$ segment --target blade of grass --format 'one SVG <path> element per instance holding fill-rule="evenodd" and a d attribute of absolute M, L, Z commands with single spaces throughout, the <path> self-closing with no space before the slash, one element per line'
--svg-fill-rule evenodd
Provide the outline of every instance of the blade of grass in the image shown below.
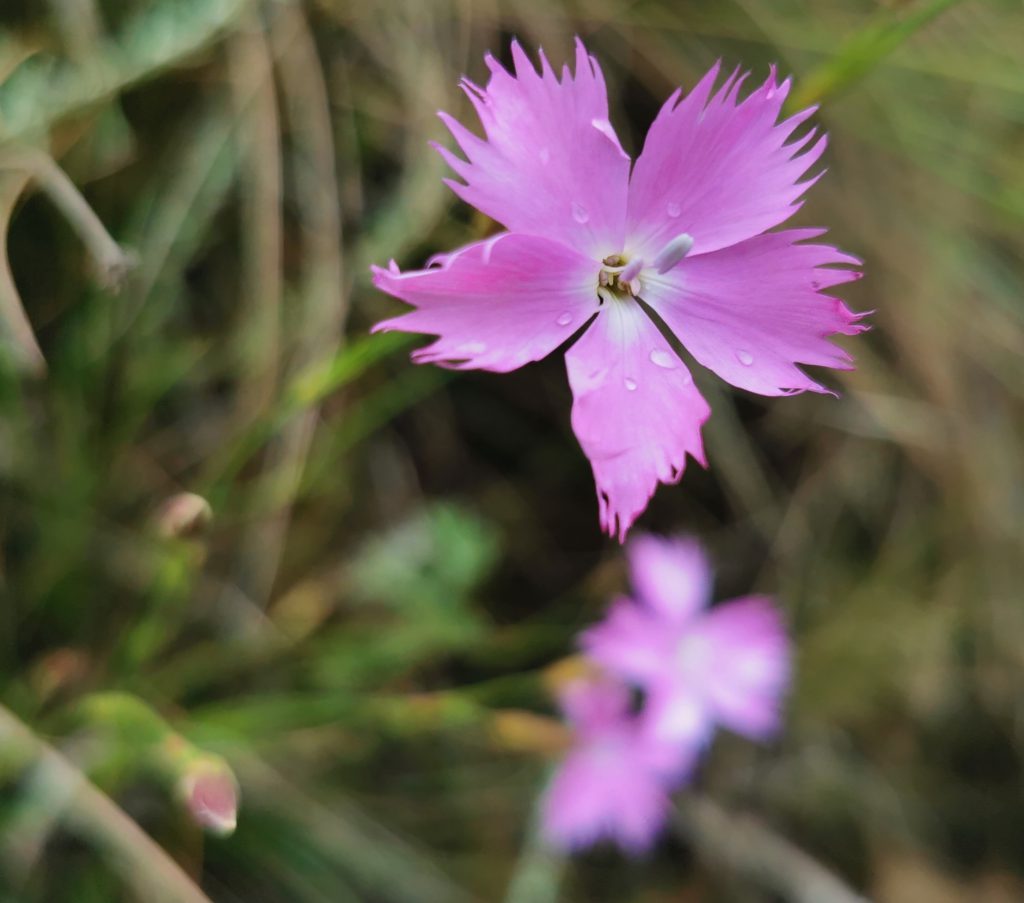
<path fill-rule="evenodd" d="M 848 88 L 869 73 L 877 64 L 918 31 L 942 13 L 957 4 L 960 0 L 926 0 L 905 10 L 900 6 L 896 12 L 885 8 L 879 12 L 869 24 L 841 45 L 835 56 L 801 81 L 787 102 L 787 110 L 795 111 L 811 106 Z"/>

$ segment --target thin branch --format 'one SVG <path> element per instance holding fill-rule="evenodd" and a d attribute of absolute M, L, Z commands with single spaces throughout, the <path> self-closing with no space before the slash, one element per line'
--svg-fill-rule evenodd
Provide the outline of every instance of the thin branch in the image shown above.
<path fill-rule="evenodd" d="M 19 172 L 0 173 L 0 319 L 16 354 L 18 364 L 33 376 L 42 376 L 46 371 L 46 363 L 25 310 L 11 271 L 7 251 L 7 239 L 14 208 L 30 178 L 28 174 Z"/>
<path fill-rule="evenodd" d="M 752 816 L 728 813 L 709 798 L 690 795 L 680 799 L 674 821 L 675 829 L 690 842 L 699 856 L 714 867 L 734 872 L 779 894 L 792 903 L 869 903 L 868 899 L 855 892 L 819 862 Z"/>
<path fill-rule="evenodd" d="M 33 763 L 39 780 L 52 789 L 54 797 L 62 800 L 64 805 L 61 817 L 65 825 L 109 854 L 112 865 L 141 899 L 155 903 L 210 903 L 209 899 L 162 848 L 157 844 L 121 809 L 64 756 L 39 738 L 9 710 L 0 705 L 0 749 L 4 750 L 5 759 Z"/>
<path fill-rule="evenodd" d="M 542 835 L 541 822 L 541 806 L 544 798 L 542 793 L 537 796 L 527 835 L 524 839 L 520 854 L 509 880 L 504 899 L 505 903 L 557 903 L 567 863 L 566 856 L 546 843 Z"/>
<path fill-rule="evenodd" d="M 111 290 L 118 290 L 137 262 L 134 253 L 123 248 L 112 238 L 102 222 L 68 176 L 48 154 L 35 150 L 18 150 L 5 153 L 0 164 L 5 169 L 18 169 L 29 173 L 38 185 L 50 198 L 78 234 L 94 261 L 100 283 Z"/>

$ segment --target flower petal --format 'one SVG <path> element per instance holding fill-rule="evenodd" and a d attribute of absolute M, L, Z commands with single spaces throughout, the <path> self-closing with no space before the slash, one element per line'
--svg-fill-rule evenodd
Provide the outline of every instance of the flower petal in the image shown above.
<path fill-rule="evenodd" d="M 772 735 L 778 728 L 781 704 L 790 677 L 790 648 L 781 616 L 772 598 L 752 596 L 722 604 L 710 610 L 695 628 L 709 651 L 709 670 L 705 691 L 707 701 L 717 720 L 734 731 L 756 739 Z"/>
<path fill-rule="evenodd" d="M 583 745 L 570 752 L 549 785 L 542 806 L 542 831 L 548 843 L 560 849 L 576 851 L 603 839 L 615 840 L 627 852 L 638 854 L 649 848 L 663 825 L 669 809 L 669 801 L 660 773 L 645 767 L 640 749 L 626 743 Z"/>
<path fill-rule="evenodd" d="M 700 430 L 711 411 L 693 384 L 689 372 L 644 311 L 633 301 L 610 300 L 591 328 L 566 352 L 567 370 L 574 397 L 571 425 L 592 466 L 597 486 L 602 528 L 623 541 L 630 526 L 645 508 L 659 481 L 668 484 L 680 480 L 688 453 L 704 464 L 704 456 Z"/>
<path fill-rule="evenodd" d="M 580 634 L 580 646 L 587 656 L 610 672 L 622 678 L 644 685 L 655 680 L 670 666 L 672 649 L 670 632 L 666 631 L 664 620 L 628 598 L 620 597 L 610 607 L 604 620 Z"/>
<path fill-rule="evenodd" d="M 800 206 L 799 199 L 814 180 L 798 182 L 824 151 L 826 140 L 824 135 L 813 141 L 813 131 L 790 143 L 785 143 L 814 110 L 805 110 L 777 124 L 778 116 L 791 84 L 788 79 L 778 86 L 774 66 L 766 82 L 739 103 L 737 94 L 746 76 L 734 72 L 715 95 L 711 93 L 720 68 L 717 63 L 682 101 L 678 90 L 672 94 L 651 126 L 630 180 L 627 237 L 627 246 L 649 259 L 674 236 L 688 232 L 694 239 L 693 255 L 724 248 L 756 235 L 788 219 Z"/>
<path fill-rule="evenodd" d="M 436 363 L 461 369 L 475 368 L 506 372 L 544 357 L 579 329 L 598 308 L 595 291 L 596 275 L 594 262 L 567 247 L 538 237 L 505 233 L 485 242 L 478 242 L 446 256 L 440 266 L 405 273 L 373 267 L 375 286 L 414 306 L 414 310 L 375 325 L 374 331 L 401 331 L 439 335 L 435 343 L 412 353 L 416 363 Z"/>
<path fill-rule="evenodd" d="M 686 537 L 672 539 L 644 533 L 632 539 L 627 548 L 632 584 L 640 600 L 665 618 L 675 621 L 686 620 L 706 606 L 709 601 L 712 582 L 712 576 L 708 560 L 701 546 L 696 540 Z"/>
<path fill-rule="evenodd" d="M 580 736 L 599 733 L 622 723 L 630 709 L 630 692 L 626 685 L 614 680 L 589 678 L 573 680 L 559 692 L 559 705 L 568 720 Z"/>
<path fill-rule="evenodd" d="M 598 64 L 577 39 L 575 74 L 570 76 L 566 67 L 560 82 L 542 53 L 540 75 L 518 43 L 512 42 L 515 75 L 508 73 L 492 56 L 485 59 L 492 75 L 485 90 L 464 79 L 462 85 L 478 114 L 487 137 L 477 137 L 445 112 L 440 115 L 467 158 L 463 160 L 444 148 L 436 148 L 463 182 L 448 180 L 448 184 L 464 200 L 513 231 L 538 235 L 565 243 L 598 260 L 622 250 L 630 163 L 609 123 L 606 87 Z"/>
<path fill-rule="evenodd" d="M 823 230 L 791 230 L 762 235 L 716 252 L 687 258 L 668 274 L 644 276 L 644 297 L 697 360 L 734 386 L 765 395 L 783 395 L 806 390 L 827 391 L 797 367 L 797 363 L 852 370 L 851 356 L 827 340 L 831 334 L 855 335 L 868 327 L 856 323 L 863 314 L 853 314 L 839 299 L 822 294 L 818 290 L 860 278 L 858 270 L 826 268 L 836 264 L 855 266 L 860 262 L 828 245 L 796 243 L 823 234 Z"/>

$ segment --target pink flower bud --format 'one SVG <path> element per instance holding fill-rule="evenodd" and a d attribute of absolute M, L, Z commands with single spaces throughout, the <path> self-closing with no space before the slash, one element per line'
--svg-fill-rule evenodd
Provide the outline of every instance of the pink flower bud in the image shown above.
<path fill-rule="evenodd" d="M 194 821 L 203 828 L 219 836 L 229 836 L 236 828 L 239 799 L 238 786 L 229 769 L 224 765 L 203 760 L 192 767 L 182 780 L 181 791 L 185 806 Z"/>
<path fill-rule="evenodd" d="M 193 493 L 184 492 L 172 496 L 164 501 L 157 511 L 154 520 L 157 531 L 166 538 L 177 538 L 193 536 L 202 531 L 212 520 L 213 513 L 210 504 L 202 497 Z"/>

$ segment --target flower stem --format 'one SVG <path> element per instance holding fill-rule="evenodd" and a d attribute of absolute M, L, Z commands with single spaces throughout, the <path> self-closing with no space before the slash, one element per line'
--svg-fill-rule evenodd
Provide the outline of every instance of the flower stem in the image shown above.
<path fill-rule="evenodd" d="M 63 802 L 62 820 L 66 826 L 107 854 L 111 863 L 139 898 L 156 903 L 210 903 L 209 899 L 170 856 L 156 843 L 119 807 L 58 751 L 40 739 L 8 709 L 0 705 L 0 748 L 5 749 L 5 759 L 34 765 L 38 774 Z"/>

